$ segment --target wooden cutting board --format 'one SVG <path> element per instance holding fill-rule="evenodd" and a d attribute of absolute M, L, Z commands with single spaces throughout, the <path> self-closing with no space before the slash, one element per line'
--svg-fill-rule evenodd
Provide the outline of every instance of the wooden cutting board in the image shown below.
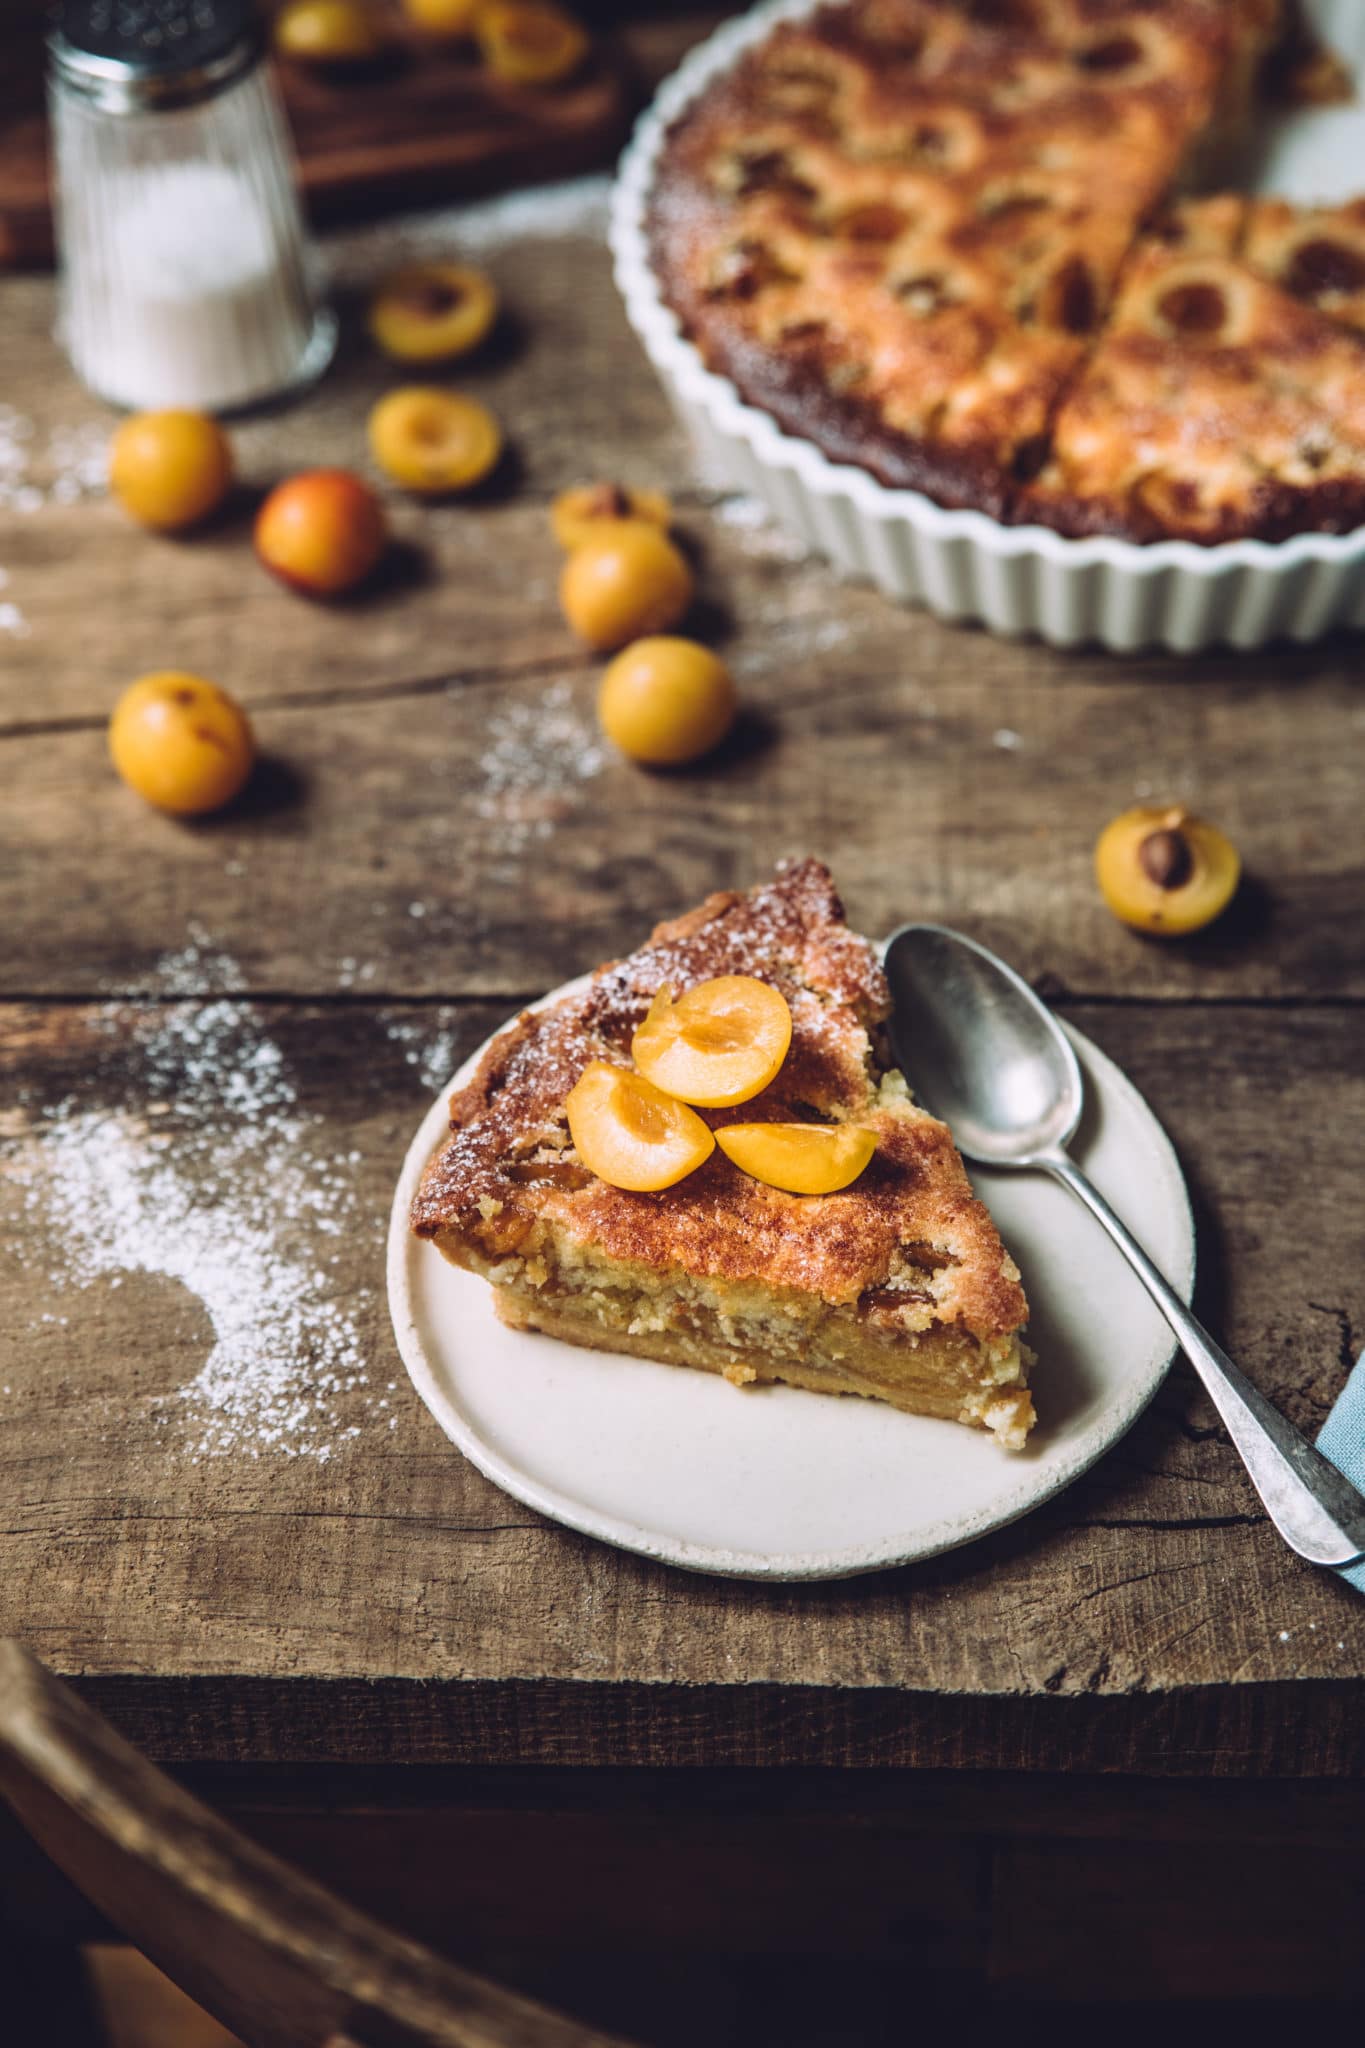
<path fill-rule="evenodd" d="M 396 7 L 383 10 L 395 27 L 394 59 L 364 72 L 326 74 L 295 63 L 275 63 L 294 138 L 305 202 L 315 222 L 349 219 L 576 173 L 609 162 L 625 135 L 636 99 L 627 62 L 609 42 L 599 39 L 581 71 L 563 85 L 541 88 L 505 86 L 489 77 L 471 48 L 442 49 L 407 29 Z M 43 265 L 53 256 L 40 21 L 0 32 L 0 266 Z"/>

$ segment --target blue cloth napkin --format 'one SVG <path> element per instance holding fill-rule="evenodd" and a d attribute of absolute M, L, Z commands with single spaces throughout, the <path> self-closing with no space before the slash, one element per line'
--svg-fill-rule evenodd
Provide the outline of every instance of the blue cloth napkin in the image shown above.
<path fill-rule="evenodd" d="M 1344 1389 L 1332 1409 L 1317 1439 L 1317 1449 L 1359 1489 L 1365 1493 L 1365 1352 L 1361 1353 Z M 1341 1570 L 1339 1576 L 1365 1593 L 1365 1562 Z"/>

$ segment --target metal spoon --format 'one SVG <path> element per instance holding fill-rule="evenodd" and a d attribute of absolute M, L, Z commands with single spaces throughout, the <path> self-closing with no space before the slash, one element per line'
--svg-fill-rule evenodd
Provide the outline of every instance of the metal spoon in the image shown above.
<path fill-rule="evenodd" d="M 1084 1203 L 1118 1246 L 1169 1323 L 1227 1427 L 1274 1525 L 1294 1551 L 1315 1564 L 1342 1568 L 1365 1557 L 1365 1500 L 1339 1471 L 1303 1439 L 1208 1336 L 1102 1196 L 1064 1150 L 1080 1121 L 1084 1084 L 1074 1051 L 1057 1022 L 1022 979 L 986 948 L 941 925 L 908 924 L 889 940 L 884 961 L 894 1000 L 892 1034 L 901 1067 L 920 1102 L 947 1123 L 964 1157 L 991 1167 L 1032 1169 L 1050 1173 Z"/>

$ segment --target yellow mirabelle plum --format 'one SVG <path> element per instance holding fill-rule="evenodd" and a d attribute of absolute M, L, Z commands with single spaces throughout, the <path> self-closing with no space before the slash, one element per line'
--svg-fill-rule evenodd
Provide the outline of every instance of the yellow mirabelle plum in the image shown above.
<path fill-rule="evenodd" d="M 432 386 L 405 386 L 389 393 L 371 412 L 368 431 L 372 455 L 387 475 L 407 489 L 422 495 L 437 496 L 467 489 L 484 479 L 496 465 L 502 450 L 502 433 L 494 416 L 476 400 Z"/>
<path fill-rule="evenodd" d="M 546 85 L 563 81 L 579 68 L 588 50 L 590 40 L 580 23 L 552 0 L 483 0 L 475 15 L 474 32 L 487 67 L 494 76 L 514 84 Z"/>
<path fill-rule="evenodd" d="M 349 65 L 373 62 L 387 51 L 390 41 L 374 10 L 359 0 L 291 0 L 275 18 L 272 34 L 275 49 L 284 57 L 320 65 Z"/>
<path fill-rule="evenodd" d="M 731 1106 L 751 1099 L 776 1078 L 789 1050 L 792 1032 L 791 1011 L 781 991 L 751 975 L 727 975 L 705 980 L 675 999 L 669 986 L 660 988 L 632 1041 L 632 1053 L 639 1071 L 657 1087 L 686 1102 L 705 1107 Z"/>
<path fill-rule="evenodd" d="M 716 1132 L 717 1143 L 728 1158 L 750 1176 L 776 1188 L 796 1194 L 823 1195 L 838 1192 L 859 1178 L 876 1151 L 876 1132 L 856 1125 L 842 1124 L 832 1126 L 777 1122 L 727 1125 Z"/>
<path fill-rule="evenodd" d="M 231 447 L 221 427 L 209 416 L 186 408 L 139 413 L 122 422 L 110 444 L 109 485 L 124 509 L 141 524 L 162 531 L 178 531 L 202 521 L 221 504 L 233 482 Z"/>
<path fill-rule="evenodd" d="M 651 636 L 634 642 L 619 653 L 604 673 L 598 699 L 599 720 L 608 738 L 632 759 L 651 766 L 681 766 L 711 752 L 729 733 L 737 713 L 737 695 L 728 669 L 712 652 L 694 641 L 671 636 Z"/>
<path fill-rule="evenodd" d="M 262 504 L 255 523 L 255 548 L 264 566 L 290 587 L 313 597 L 329 597 L 348 591 L 366 579 L 377 565 L 387 546 L 387 528 L 382 508 L 373 491 L 357 477 L 342 469 L 322 469 L 302 473 L 278 485 Z"/>
<path fill-rule="evenodd" d="M 143 676 L 124 690 L 111 718 L 108 737 L 112 761 L 121 778 L 148 803 L 177 815 L 195 815 L 217 810 L 236 796 L 249 777 L 256 753 L 247 715 L 230 695 L 206 679 L 181 671 L 158 671 Z"/>
<path fill-rule="evenodd" d="M 581 543 L 570 554 L 562 570 L 559 588 L 561 607 L 570 626 L 590 648 L 609 653 L 643 636 L 665 633 L 680 621 L 693 599 L 693 576 L 685 558 L 669 538 L 650 522 L 632 519 L 604 523 L 602 531 Z"/>
<path fill-rule="evenodd" d="M 498 312 L 498 297 L 492 281 L 481 271 L 454 263 L 430 262 L 404 265 L 382 278 L 370 301 L 368 320 L 371 336 L 390 357 L 404 363 L 430 363 L 451 360 L 468 354 L 481 343 L 493 326 Z"/>
<path fill-rule="evenodd" d="M 556 496 L 551 508 L 552 529 L 560 545 L 569 552 L 601 531 L 606 523 L 627 519 L 643 520 L 667 532 L 672 520 L 672 507 L 665 494 L 656 490 L 629 488 L 609 481 L 572 487 Z"/>
<path fill-rule="evenodd" d="M 1124 923 L 1149 934 L 1178 936 L 1198 930 L 1220 916 L 1235 894 L 1240 876 L 1240 859 L 1230 840 L 1215 827 L 1179 806 L 1139 806 L 1127 810 L 1105 827 L 1095 847 L 1096 878 L 1107 906 Z"/>
<path fill-rule="evenodd" d="M 637 1074 L 602 1061 L 591 1061 L 566 1099 L 565 1107 L 570 1133 L 581 1162 L 600 1179 L 613 1186 L 632 1191 L 657 1191 L 674 1185 L 710 1157 L 715 1141 L 709 1128 L 696 1113 Z"/>

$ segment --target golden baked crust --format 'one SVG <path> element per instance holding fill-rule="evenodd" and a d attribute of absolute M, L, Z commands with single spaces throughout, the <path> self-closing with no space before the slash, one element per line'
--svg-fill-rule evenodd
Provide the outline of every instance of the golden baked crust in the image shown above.
<path fill-rule="evenodd" d="M 1298 207 L 1280 199 L 1260 199 L 1249 202 L 1242 253 L 1248 266 L 1319 312 L 1359 330 L 1365 330 L 1365 201 L 1362 197 L 1334 207 Z"/>
<path fill-rule="evenodd" d="M 770 1323 L 750 1350 L 738 1354 L 733 1342 L 689 1323 L 685 1328 L 649 1327 L 613 1328 L 574 1301 L 505 1286 L 494 1290 L 498 1319 L 511 1328 L 543 1332 L 566 1342 L 711 1372 L 739 1386 L 780 1382 L 813 1392 L 874 1398 L 904 1411 L 989 1429 L 1006 1449 L 1022 1449 L 1035 1419 L 1023 1375 L 1024 1360 L 1004 1346 L 997 1364 L 983 1366 L 983 1348 L 960 1339 L 943 1324 L 913 1338 L 914 1349 L 886 1346 L 870 1329 L 862 1343 L 841 1331 L 835 1356 L 819 1331 L 802 1330 L 800 1344 L 779 1354 L 769 1341 Z"/>
<path fill-rule="evenodd" d="M 956 1405 L 981 1422 L 990 1399 L 1004 1399 L 1019 1439 L 1031 1420 L 1017 1338 L 1028 1311 L 1018 1276 L 943 1124 L 914 1106 L 882 1046 L 890 996 L 871 946 L 848 930 L 828 871 L 808 859 L 746 895 L 723 893 L 655 931 L 647 947 L 599 971 L 583 991 L 520 1017 L 491 1043 L 472 1081 L 451 1098 L 452 1135 L 430 1163 L 412 1208 L 413 1229 L 453 1258 L 512 1290 L 515 1319 L 545 1327 L 629 1297 L 630 1310 L 615 1319 L 637 1353 L 670 1356 L 659 1340 L 692 1329 L 709 1341 L 725 1333 L 739 1378 L 799 1376 L 781 1365 L 783 1332 L 831 1362 L 858 1360 L 862 1378 L 925 1369 L 937 1345 L 969 1392 Z M 793 1012 L 792 1048 L 775 1083 L 736 1109 L 702 1111 L 708 1122 L 856 1118 L 877 1130 L 878 1153 L 854 1187 L 827 1197 L 796 1197 L 751 1180 L 718 1151 L 683 1183 L 660 1193 L 632 1193 L 599 1182 L 578 1162 L 562 1111 L 566 1095 L 591 1058 L 628 1064 L 631 1036 L 661 984 L 680 992 L 718 973 L 749 973 L 781 989 Z M 771 1349 L 753 1332 L 781 1325 Z"/>
<path fill-rule="evenodd" d="M 1267 267 L 1295 258 L 1256 226 L 1257 209 L 1232 198 L 1178 207 L 1162 231 L 1143 238 L 1128 263 L 1109 323 L 1054 421 L 1050 460 L 1014 503 L 1013 517 L 1042 521 L 1069 534 L 1118 533 L 1139 541 L 1175 536 L 1206 544 L 1245 537 L 1278 539 L 1309 530 L 1347 531 L 1365 522 L 1365 340 L 1251 269 L 1251 249 L 1265 249 Z M 1247 260 L 1233 254 L 1246 240 Z"/>
<path fill-rule="evenodd" d="M 967 12 L 942 0 L 854 0 L 781 27 L 696 103 L 669 137 L 651 205 L 654 256 L 665 294 L 709 364 L 730 376 L 744 395 L 837 459 L 857 461 L 886 481 L 998 514 L 1096 327 L 1137 224 L 1172 180 L 1192 138 L 1211 121 L 1231 45 L 1226 23 L 1198 0 L 1039 0 Z"/>
<path fill-rule="evenodd" d="M 1196 156 L 1245 123 L 1259 86 L 1301 77 L 1304 42 L 1295 9 L 1283 0 L 845 0 L 775 30 L 691 106 L 667 137 L 651 199 L 650 238 L 661 289 L 706 361 L 789 430 L 881 479 L 1012 522 L 1041 522 L 1066 533 L 1216 541 L 1348 528 L 1365 521 L 1365 482 L 1349 348 L 1307 314 L 1365 326 L 1365 205 L 1300 213 L 1279 202 L 1170 206 L 1168 196 Z M 1153 318 L 1153 295 L 1180 235 L 1186 256 L 1222 259 L 1209 276 L 1230 314 L 1218 335 Z"/>

